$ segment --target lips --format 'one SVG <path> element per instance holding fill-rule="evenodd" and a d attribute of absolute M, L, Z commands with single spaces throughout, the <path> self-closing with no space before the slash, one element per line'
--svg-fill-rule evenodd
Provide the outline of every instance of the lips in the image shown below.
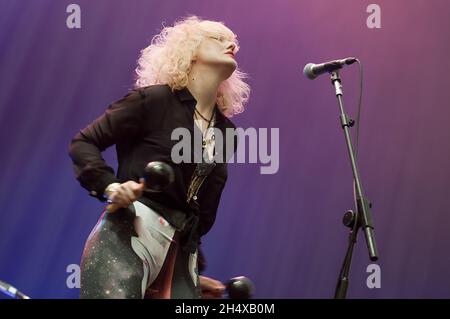
<path fill-rule="evenodd" d="M 231 51 L 229 51 L 224 54 L 230 55 L 234 57 L 234 53 Z"/>

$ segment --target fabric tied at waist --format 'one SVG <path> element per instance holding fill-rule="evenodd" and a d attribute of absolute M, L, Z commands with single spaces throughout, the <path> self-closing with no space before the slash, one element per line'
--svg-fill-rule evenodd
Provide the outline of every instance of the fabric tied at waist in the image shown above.
<path fill-rule="evenodd" d="M 193 213 L 187 217 L 185 225 L 184 232 L 181 238 L 181 245 L 183 250 L 190 253 L 195 253 L 200 243 L 199 228 L 199 214 Z"/>
<path fill-rule="evenodd" d="M 145 205 L 153 209 L 170 223 L 175 229 L 181 233 L 180 240 L 180 245 L 183 250 L 190 253 L 195 253 L 200 243 L 199 226 L 200 219 L 198 210 L 194 209 L 186 212 L 168 207 L 160 203 L 145 197 L 142 197 L 137 200 Z"/>

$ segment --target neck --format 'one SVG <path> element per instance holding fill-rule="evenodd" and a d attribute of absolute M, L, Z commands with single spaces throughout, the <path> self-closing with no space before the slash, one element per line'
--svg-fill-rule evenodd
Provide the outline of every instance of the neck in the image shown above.
<path fill-rule="evenodd" d="M 194 63 L 191 68 L 189 75 L 189 79 L 187 87 L 197 102 L 196 108 L 200 113 L 208 118 L 211 115 L 215 105 L 219 86 L 222 81 L 217 71 L 212 68 L 213 67 L 207 65 Z"/>

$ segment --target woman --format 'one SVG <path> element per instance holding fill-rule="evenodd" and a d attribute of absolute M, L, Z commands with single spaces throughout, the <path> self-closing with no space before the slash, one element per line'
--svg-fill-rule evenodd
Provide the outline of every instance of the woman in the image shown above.
<path fill-rule="evenodd" d="M 221 22 L 202 20 L 194 16 L 164 28 L 141 53 L 138 63 L 136 87 L 121 99 L 111 104 L 104 114 L 78 133 L 71 142 L 70 153 L 78 181 L 93 196 L 113 204 L 119 210 L 106 209 L 86 242 L 81 265 L 81 298 L 199 298 L 203 295 L 221 297 L 224 287 L 220 282 L 200 275 L 201 259 L 198 263 L 200 238 L 213 226 L 220 199 L 227 177 L 226 161 L 202 165 L 194 163 L 172 161 L 171 150 L 177 141 L 171 139 L 171 132 L 180 127 L 201 133 L 202 155 L 210 157 L 216 153 L 214 133 L 236 128 L 228 118 L 241 112 L 249 94 L 249 87 L 243 80 L 245 75 L 239 71 L 234 57 L 238 49 L 236 35 Z M 147 162 L 162 161 L 172 165 L 176 180 L 162 192 L 146 192 L 140 180 Z M 116 145 L 118 164 L 117 176 L 102 158 L 101 152 L 112 145 Z M 224 147 L 235 141 L 224 137 Z"/>

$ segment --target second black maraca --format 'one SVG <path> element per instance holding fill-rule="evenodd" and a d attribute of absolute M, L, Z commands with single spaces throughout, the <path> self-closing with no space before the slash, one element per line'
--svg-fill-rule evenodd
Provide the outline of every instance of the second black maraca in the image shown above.
<path fill-rule="evenodd" d="M 239 276 L 231 279 L 227 282 L 226 286 L 226 290 L 230 299 L 248 299 L 252 298 L 254 290 L 254 286 L 252 282 L 247 277 L 243 276 Z"/>

